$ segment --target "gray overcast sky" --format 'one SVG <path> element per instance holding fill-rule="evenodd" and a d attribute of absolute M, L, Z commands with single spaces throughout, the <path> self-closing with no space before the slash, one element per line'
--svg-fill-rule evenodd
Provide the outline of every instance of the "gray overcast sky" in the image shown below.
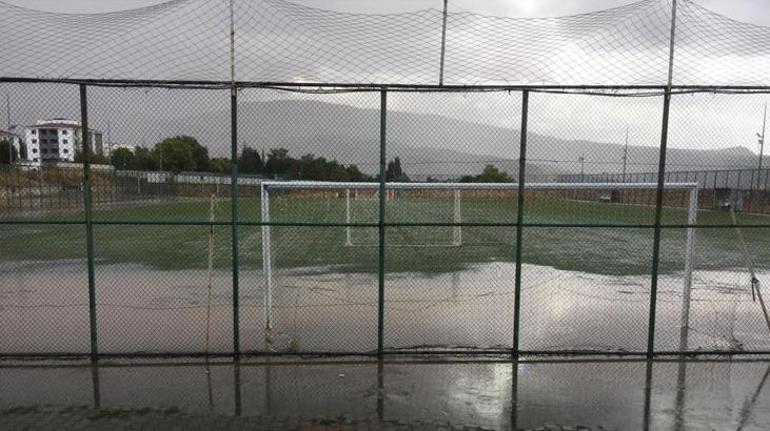
<path fill-rule="evenodd" d="M 514 17 L 553 16 L 581 13 L 629 4 L 635 0 L 453 0 L 449 0 L 450 9 L 454 11 L 467 11 L 490 15 L 497 15 Z M 162 3 L 164 0 L 3 0 L 9 3 L 33 9 L 58 12 L 87 13 L 107 12 L 141 7 Z M 384 13 L 410 11 L 428 8 L 441 9 L 443 0 L 294 0 L 295 2 L 310 6 L 350 12 Z M 696 3 L 737 20 L 770 26 L 770 5 L 768 0 L 696 0 Z"/>
<path fill-rule="evenodd" d="M 565 106 L 565 98 L 538 95 L 538 120 L 533 127 L 539 132 L 561 137 L 616 142 L 623 137 L 626 126 L 631 127 L 631 145 L 655 145 L 658 140 L 660 99 L 611 101 L 605 98 L 575 99 L 573 105 Z M 673 120 L 681 125 L 672 129 L 671 146 L 711 149 L 740 145 L 756 151 L 755 132 L 761 128 L 761 113 L 766 97 L 762 95 L 737 97 L 700 95 L 690 103 L 690 98 L 680 97 Z M 582 13 L 625 5 L 635 0 L 449 0 L 450 11 L 468 11 L 488 15 L 516 17 L 555 16 Z M 348 12 L 369 13 L 405 12 L 429 8 L 441 9 L 443 0 L 292 0 L 303 5 Z M 163 3 L 159 0 L 1 0 L 23 7 L 54 12 L 93 13 L 130 9 Z M 770 26 L 770 0 L 696 0 L 696 3 L 735 20 Z M 473 117 L 480 121 L 500 126 L 510 127 L 511 119 L 483 103 L 483 98 L 473 98 L 478 113 Z M 462 117 L 463 112 L 436 112 L 436 104 L 431 104 L 421 107 L 394 97 L 390 105 L 395 109 Z M 493 98 L 508 97 L 504 95 L 490 95 L 484 97 Z M 346 102 L 356 106 L 355 97 Z M 346 96 L 341 96 L 336 102 L 346 101 Z M 719 69 L 718 64 L 709 67 Z"/>

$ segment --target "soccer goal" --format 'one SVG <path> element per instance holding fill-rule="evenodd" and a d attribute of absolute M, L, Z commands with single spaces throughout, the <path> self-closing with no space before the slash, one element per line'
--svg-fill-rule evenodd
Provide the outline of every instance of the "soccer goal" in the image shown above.
<path fill-rule="evenodd" d="M 479 245 L 472 230 L 474 226 L 493 227 L 495 222 L 506 223 L 505 233 L 512 235 L 515 230 L 511 224 L 516 222 L 516 206 L 519 185 L 513 183 L 385 183 L 290 181 L 263 181 L 261 187 L 262 250 L 265 294 L 263 303 L 267 330 L 272 329 L 273 253 L 272 226 L 288 223 L 317 222 L 344 228 L 344 236 L 336 241 L 338 247 L 372 247 L 380 245 L 380 223 L 387 229 L 402 229 L 403 235 L 389 235 L 384 247 L 435 247 L 458 248 Z M 551 203 L 555 210 L 572 202 L 577 208 L 585 202 L 595 202 L 597 206 L 606 205 L 654 207 L 657 183 L 527 183 L 524 199 L 535 207 L 538 201 Z M 698 183 L 667 183 L 664 206 L 686 210 L 686 242 L 684 250 L 684 278 L 680 341 L 681 350 L 686 350 L 692 280 L 695 231 L 698 203 Z"/>

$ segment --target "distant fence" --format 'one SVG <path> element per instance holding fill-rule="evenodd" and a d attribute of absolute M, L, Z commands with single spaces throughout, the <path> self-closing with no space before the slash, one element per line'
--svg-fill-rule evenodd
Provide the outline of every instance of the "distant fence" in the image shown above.
<path fill-rule="evenodd" d="M 696 171 L 665 171 L 665 183 L 697 183 L 701 191 L 698 207 L 716 209 L 732 205 L 738 210 L 761 213 L 770 213 L 770 168 L 754 169 L 745 168 L 741 169 L 704 170 Z M 645 172 L 643 173 L 611 174 L 576 174 L 560 175 L 556 178 L 561 182 L 616 183 L 633 182 L 653 182 L 657 180 L 658 172 Z"/>

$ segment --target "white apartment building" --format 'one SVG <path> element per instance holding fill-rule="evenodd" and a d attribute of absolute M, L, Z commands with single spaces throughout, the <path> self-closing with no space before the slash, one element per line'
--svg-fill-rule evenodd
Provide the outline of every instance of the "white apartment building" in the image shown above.
<path fill-rule="evenodd" d="M 34 125 L 26 127 L 25 136 L 26 159 L 33 164 L 38 165 L 46 161 L 54 161 L 74 162 L 76 148 L 81 151 L 82 141 L 82 128 L 80 123 L 74 120 L 55 118 L 47 120 L 40 120 Z M 91 145 L 91 149 L 94 154 L 103 154 L 102 132 L 89 128 L 89 141 Z"/>

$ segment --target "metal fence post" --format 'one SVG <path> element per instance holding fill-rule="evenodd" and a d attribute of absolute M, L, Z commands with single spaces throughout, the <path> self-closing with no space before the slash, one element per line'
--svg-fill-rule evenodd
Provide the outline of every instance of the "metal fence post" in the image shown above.
<path fill-rule="evenodd" d="M 514 309 L 513 348 L 514 355 L 518 355 L 520 350 L 519 346 L 520 340 L 520 311 L 521 281 L 522 253 L 523 212 L 524 204 L 524 189 L 526 158 L 527 130 L 528 118 L 529 91 L 525 89 L 522 93 L 522 108 L 520 134 L 519 165 L 518 180 L 517 209 L 516 236 L 515 265 Z"/>
<path fill-rule="evenodd" d="M 649 319 L 648 328 L 647 353 L 648 359 L 654 355 L 655 326 L 659 269 L 660 248 L 664 187 L 666 178 L 666 165 L 669 119 L 672 85 L 676 22 L 677 0 L 673 0 L 672 5 L 670 36 L 668 74 L 668 84 L 665 89 L 664 94 L 663 115 L 661 129 L 661 142 L 659 152 L 659 159 L 657 181 L 653 248 Z"/>
<path fill-rule="evenodd" d="M 379 201 L 379 253 L 378 276 L 378 356 L 382 357 L 384 349 L 384 295 L 385 235 L 385 223 L 386 181 L 385 175 L 386 171 L 386 134 L 387 100 L 387 90 L 384 86 L 380 92 L 380 156 Z"/>
<path fill-rule="evenodd" d="M 87 86 L 80 83 L 81 133 L 84 159 L 83 174 L 83 185 L 85 214 L 86 242 L 88 277 L 89 314 L 90 332 L 90 352 L 92 361 L 98 360 L 98 355 L 96 309 L 95 276 L 94 259 L 94 245 L 92 215 L 91 179 L 90 170 L 90 161 L 91 155 L 87 100 Z"/>
<path fill-rule="evenodd" d="M 237 87 L 231 86 L 231 198 L 231 235 L 232 257 L 232 280 L 233 346 L 233 354 L 236 359 L 240 356 L 239 319 L 239 255 L 238 232 L 238 183 L 237 178 L 238 174 L 237 161 Z"/>

